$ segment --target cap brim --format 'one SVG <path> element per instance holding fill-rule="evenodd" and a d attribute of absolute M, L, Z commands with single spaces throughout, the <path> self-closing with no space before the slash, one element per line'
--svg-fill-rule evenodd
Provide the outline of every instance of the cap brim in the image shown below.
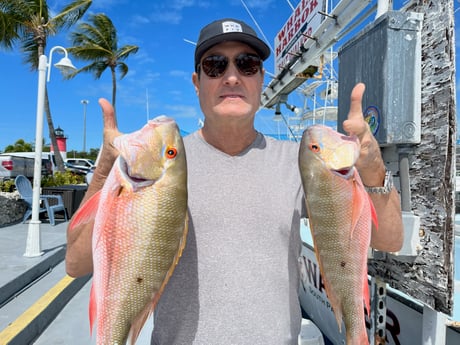
<path fill-rule="evenodd" d="M 199 63 L 203 54 L 214 45 L 227 41 L 236 41 L 245 43 L 251 47 L 255 50 L 262 60 L 266 60 L 270 54 L 270 49 L 267 44 L 261 40 L 257 38 L 252 35 L 240 32 L 236 32 L 232 33 L 227 33 L 218 35 L 211 38 L 198 45 L 195 52 L 195 68 Z"/>

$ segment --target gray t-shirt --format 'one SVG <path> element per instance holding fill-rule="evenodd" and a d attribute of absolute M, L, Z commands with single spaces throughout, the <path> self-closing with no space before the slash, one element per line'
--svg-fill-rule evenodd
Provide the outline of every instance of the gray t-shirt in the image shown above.
<path fill-rule="evenodd" d="M 152 344 L 159 345 L 224 345 L 231 344 L 266 345 L 297 344 L 297 337 L 300 330 L 301 314 L 298 297 L 299 278 L 297 264 L 301 246 L 299 224 L 302 211 L 302 189 L 297 159 L 298 155 L 298 144 L 266 137 L 259 133 L 254 143 L 238 156 L 229 156 L 210 145 L 196 132 L 184 138 L 187 158 L 190 222 L 186 248 L 156 308 Z"/>

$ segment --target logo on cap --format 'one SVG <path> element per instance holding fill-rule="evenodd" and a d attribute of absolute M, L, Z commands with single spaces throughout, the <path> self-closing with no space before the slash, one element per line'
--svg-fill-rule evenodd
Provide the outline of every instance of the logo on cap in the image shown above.
<path fill-rule="evenodd" d="M 241 24 L 234 22 L 230 21 L 226 21 L 222 23 L 222 25 L 223 33 L 236 32 L 243 32 L 243 30 Z"/>

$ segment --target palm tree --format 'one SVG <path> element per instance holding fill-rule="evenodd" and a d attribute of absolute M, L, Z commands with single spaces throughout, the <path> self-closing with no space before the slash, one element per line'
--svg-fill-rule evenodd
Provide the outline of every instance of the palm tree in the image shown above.
<path fill-rule="evenodd" d="M 132 45 L 128 45 L 118 48 L 118 43 L 117 32 L 111 20 L 104 14 L 89 15 L 88 23 L 82 23 L 78 26 L 77 31 L 71 34 L 73 46 L 67 50 L 78 59 L 92 62 L 68 76 L 69 79 L 81 72 L 88 72 L 93 73 L 95 79 L 99 79 L 104 71 L 108 68 L 110 68 L 112 79 L 112 104 L 115 110 L 116 98 L 116 70 L 118 69 L 121 79 L 127 74 L 128 70 L 127 64 L 123 62 L 129 55 L 137 53 L 139 46 Z"/>
<path fill-rule="evenodd" d="M 32 70 L 37 71 L 38 65 L 39 57 L 44 54 L 48 37 L 55 35 L 61 30 L 70 28 L 74 24 L 82 17 L 92 3 L 92 0 L 76 0 L 67 5 L 59 12 L 53 16 L 46 0 L 0 0 L 0 48 L 7 49 L 12 49 L 17 43 L 20 47 L 20 49 L 24 54 L 24 61 L 31 66 Z M 49 103 L 47 90 L 45 86 L 45 110 L 48 126 L 50 139 L 56 153 L 55 156 L 57 166 L 60 171 L 64 171 L 64 164 L 57 143 Z"/>

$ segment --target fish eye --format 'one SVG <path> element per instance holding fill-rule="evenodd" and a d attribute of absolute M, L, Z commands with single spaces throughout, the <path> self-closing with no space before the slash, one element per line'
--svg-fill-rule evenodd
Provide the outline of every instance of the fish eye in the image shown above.
<path fill-rule="evenodd" d="M 309 146 L 309 147 L 311 151 L 316 153 L 320 151 L 320 147 L 319 145 L 315 143 L 311 143 Z"/>
<path fill-rule="evenodd" d="M 177 149 L 173 147 L 169 147 L 167 148 L 165 153 L 166 157 L 167 158 L 171 159 L 176 157 L 177 155 Z"/>

